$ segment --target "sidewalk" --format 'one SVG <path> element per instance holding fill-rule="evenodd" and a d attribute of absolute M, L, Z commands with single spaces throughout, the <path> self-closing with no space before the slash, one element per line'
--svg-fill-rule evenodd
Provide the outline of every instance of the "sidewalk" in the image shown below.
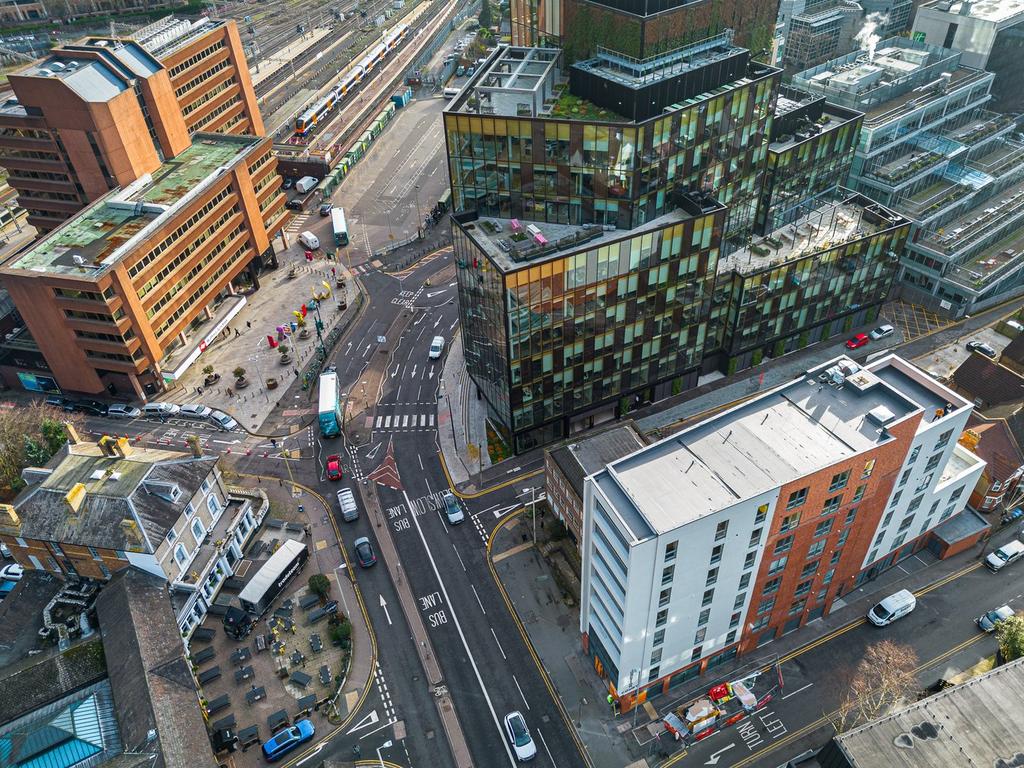
<path fill-rule="evenodd" d="M 199 402 L 230 414 L 249 432 L 265 433 L 262 426 L 273 413 L 285 419 L 283 425 L 278 418 L 270 429 L 277 435 L 279 429 L 307 421 L 314 407 L 301 389 L 300 373 L 320 349 L 314 325 L 316 314 L 309 311 L 305 320 L 309 335 L 302 340 L 299 333 L 291 333 L 290 323 L 297 320 L 292 313 L 311 301 L 313 290 L 322 291 L 324 281 L 331 286 L 331 295 L 320 307 L 324 338 L 356 314 L 359 288 L 344 265 L 323 257 L 307 263 L 301 250 L 293 247 L 279 255 L 281 266 L 260 276 L 260 288 L 245 296 L 243 304 L 161 399 L 178 403 Z M 269 348 L 267 336 L 279 339 L 278 327 L 288 327 L 289 334 L 276 350 Z M 236 368 L 244 368 L 249 385 L 243 389 L 238 388 L 232 373 Z M 209 386 L 204 385 L 206 366 L 212 366 L 219 380 Z M 346 280 L 346 288 L 336 288 L 332 268 Z M 281 345 L 289 348 L 289 363 L 282 363 Z M 347 310 L 339 311 L 339 298 L 343 295 L 348 305 Z M 173 368 L 175 361 L 173 355 L 165 364 L 165 368 Z M 297 275 L 288 277 L 293 265 Z M 211 330 L 220 324 L 213 318 Z"/>
<path fill-rule="evenodd" d="M 563 704 L 587 746 L 595 768 L 617 768 L 645 758 L 647 751 L 631 734 L 634 713 L 613 717 L 606 702 L 607 688 L 584 653 L 580 641 L 578 604 L 567 606 L 548 565 L 534 546 L 521 547 L 522 535 L 529 532 L 524 516 L 504 526 L 495 536 L 490 556 L 503 586 Z M 1009 525 L 995 532 L 988 542 L 940 562 L 925 550 L 906 560 L 836 602 L 833 612 L 775 641 L 753 653 L 717 667 L 711 675 L 695 679 L 670 695 L 656 697 L 637 711 L 636 727 L 645 729 L 651 711 L 658 717 L 696 690 L 703 690 L 750 665 L 770 664 L 860 618 L 883 596 L 902 588 L 917 592 L 981 561 L 980 555 L 1015 537 L 1017 525 Z"/>
<path fill-rule="evenodd" d="M 486 402 L 474 396 L 475 386 L 466 370 L 463 352 L 463 337 L 460 329 L 450 342 L 441 377 L 438 401 L 438 433 L 442 454 L 452 480 L 455 486 L 465 486 L 465 491 L 476 492 L 482 481 L 487 481 L 485 470 L 492 466 L 487 449 L 486 424 Z M 478 448 L 476 461 L 468 455 L 467 447 L 471 442 Z"/>

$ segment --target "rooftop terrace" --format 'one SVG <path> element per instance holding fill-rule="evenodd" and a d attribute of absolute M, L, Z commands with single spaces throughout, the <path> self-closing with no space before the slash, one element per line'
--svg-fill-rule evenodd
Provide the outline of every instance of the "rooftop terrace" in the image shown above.
<path fill-rule="evenodd" d="M 165 163 L 153 174 L 144 176 L 124 189 L 115 191 L 84 209 L 7 264 L 7 269 L 71 275 L 95 276 L 110 268 L 131 251 L 131 247 L 147 227 L 158 228 L 172 213 L 186 205 L 219 176 L 221 171 L 233 165 L 263 140 L 256 137 L 229 136 L 220 134 L 195 134 L 191 147 Z"/>
<path fill-rule="evenodd" d="M 969 403 L 900 359 L 890 355 L 863 368 L 844 356 L 808 371 L 804 376 L 615 462 L 593 477 L 599 488 L 608 494 L 637 539 L 665 532 L 746 499 L 752 498 L 827 466 L 868 451 L 890 439 L 886 429 L 915 414 L 930 411 L 936 403 L 950 403 L 955 411 Z"/>
<path fill-rule="evenodd" d="M 817 253 L 824 252 L 848 242 L 872 236 L 877 232 L 907 223 L 907 219 L 860 195 L 848 195 L 835 202 L 825 203 L 791 224 L 781 227 L 765 237 L 756 239 L 750 246 L 735 251 L 718 260 L 718 273 L 730 272 L 749 273 L 773 267 Z"/>
<path fill-rule="evenodd" d="M 993 198 L 989 198 L 960 217 L 946 224 L 941 230 L 928 233 L 920 241 L 922 245 L 946 257 L 967 251 L 980 242 L 991 239 L 992 235 L 1011 227 L 1007 226 L 1024 219 L 1024 181 L 1007 189 Z"/>
<path fill-rule="evenodd" d="M 964 15 L 969 17 L 999 24 L 1016 20 L 1024 20 L 1024 0 L 979 0 L 967 3 L 967 14 L 963 13 L 965 3 L 961 0 L 954 1 L 948 0 L 926 0 L 920 7 L 943 11 L 957 16 Z"/>

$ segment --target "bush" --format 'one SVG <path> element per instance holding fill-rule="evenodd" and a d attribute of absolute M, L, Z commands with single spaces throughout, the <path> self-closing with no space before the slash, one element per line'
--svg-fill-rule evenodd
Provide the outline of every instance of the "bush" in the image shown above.
<path fill-rule="evenodd" d="M 332 641 L 344 647 L 348 647 L 350 641 L 352 630 L 352 626 L 350 622 L 347 618 L 343 618 L 342 620 L 331 627 L 330 634 Z"/>
<path fill-rule="evenodd" d="M 318 573 L 309 577 L 308 582 L 308 586 L 311 592 L 317 595 L 323 602 L 330 592 L 330 580 L 324 574 Z"/>
<path fill-rule="evenodd" d="M 243 367 L 239 366 L 234 369 L 232 373 L 236 379 L 241 379 L 245 377 L 246 371 Z"/>
<path fill-rule="evenodd" d="M 753 352 L 751 360 L 751 366 L 756 366 L 760 364 L 763 358 L 763 350 L 759 349 Z"/>

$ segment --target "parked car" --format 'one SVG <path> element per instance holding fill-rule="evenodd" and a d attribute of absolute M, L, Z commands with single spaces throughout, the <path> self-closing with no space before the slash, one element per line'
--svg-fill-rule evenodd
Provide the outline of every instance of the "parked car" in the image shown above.
<path fill-rule="evenodd" d="M 995 572 L 1012 563 L 1024 556 L 1024 544 L 1018 540 L 1013 540 L 1000 547 L 986 557 L 985 564 L 991 571 Z"/>
<path fill-rule="evenodd" d="M 105 416 L 107 413 L 107 405 L 98 401 L 89 399 L 84 399 L 80 400 L 68 400 L 64 410 L 68 410 L 100 416 Z"/>
<path fill-rule="evenodd" d="M 870 622 L 877 626 L 885 626 L 910 613 L 916 608 L 916 598 L 909 590 L 903 589 L 885 598 L 869 610 L 867 617 Z"/>
<path fill-rule="evenodd" d="M 327 479 L 333 481 L 342 479 L 341 460 L 339 455 L 331 455 L 327 457 L 326 466 L 326 475 Z"/>
<path fill-rule="evenodd" d="M 213 410 L 209 416 L 209 420 L 213 422 L 217 427 L 224 431 L 230 431 L 235 430 L 238 426 L 238 422 L 224 412 L 217 410 Z"/>
<path fill-rule="evenodd" d="M 143 413 L 148 416 L 166 417 L 177 415 L 181 407 L 176 404 L 163 402 L 152 402 L 144 405 L 142 409 Z"/>
<path fill-rule="evenodd" d="M 1007 604 L 996 609 L 987 612 L 975 620 L 977 625 L 983 631 L 989 633 L 994 631 L 998 622 L 1006 619 L 1014 615 L 1015 611 Z"/>
<path fill-rule="evenodd" d="M 0 542 L 0 556 L 6 559 L 11 559 L 12 555 L 9 549 L 6 544 Z"/>
<path fill-rule="evenodd" d="M 869 335 L 872 340 L 878 340 L 893 335 L 895 331 L 894 327 L 888 324 L 884 324 L 871 331 Z"/>
<path fill-rule="evenodd" d="M 358 519 L 359 514 L 357 505 L 352 490 L 346 487 L 338 490 L 337 495 L 337 499 L 343 522 L 353 522 Z"/>
<path fill-rule="evenodd" d="M 262 745 L 262 751 L 265 758 L 268 762 L 273 762 L 279 759 L 303 743 L 312 739 L 315 733 L 315 727 L 309 719 L 301 719 L 293 725 L 278 732 Z"/>
<path fill-rule="evenodd" d="M 285 177 L 282 184 L 281 188 L 284 190 L 288 190 L 294 187 L 295 180 L 291 177 Z"/>
<path fill-rule="evenodd" d="M 183 417 L 202 420 L 210 417 L 213 409 L 207 406 L 197 403 L 181 404 L 179 411 L 179 415 Z"/>
<path fill-rule="evenodd" d="M 846 342 L 846 347 L 849 349 L 857 349 L 865 345 L 869 342 L 869 338 L 866 334 L 860 333 L 854 336 Z"/>
<path fill-rule="evenodd" d="M 286 209 L 295 211 L 299 212 L 303 211 L 304 207 L 302 201 L 298 199 L 293 199 L 287 201 L 285 205 Z"/>
<path fill-rule="evenodd" d="M 45 404 L 49 406 L 61 409 L 67 411 L 73 411 L 73 404 L 69 399 L 61 395 L 50 395 L 45 398 Z"/>
<path fill-rule="evenodd" d="M 107 416 L 111 418 L 138 418 L 142 412 L 139 408 L 125 404 L 111 404 L 107 410 Z"/>
<path fill-rule="evenodd" d="M 353 545 L 355 556 L 360 567 L 364 568 L 368 568 L 376 564 L 377 560 L 370 542 L 367 537 L 361 537 L 356 539 Z"/>
<path fill-rule="evenodd" d="M 998 357 L 997 351 L 987 343 L 978 341 L 969 341 L 966 345 L 967 350 L 973 352 L 977 352 L 991 359 L 994 359 Z"/>
<path fill-rule="evenodd" d="M 20 580 L 23 576 L 24 570 L 23 566 L 16 563 L 12 563 L 0 568 L 0 580 L 11 581 L 15 582 Z"/>
<path fill-rule="evenodd" d="M 450 490 L 442 491 L 442 497 L 445 507 L 444 511 L 450 525 L 455 525 L 463 522 L 465 518 L 464 513 L 455 496 Z"/>
<path fill-rule="evenodd" d="M 333 205 L 330 203 L 323 203 L 319 209 L 319 213 L 321 217 L 325 217 L 330 216 L 333 208 Z"/>
<path fill-rule="evenodd" d="M 428 359 L 435 360 L 440 358 L 444 350 L 445 340 L 442 336 L 435 336 L 431 343 L 428 354 Z"/>
<path fill-rule="evenodd" d="M 505 715 L 504 722 L 506 735 L 515 754 L 517 759 L 521 762 L 532 760 L 536 755 L 537 750 L 528 729 L 524 718 L 520 712 L 515 711 Z"/>

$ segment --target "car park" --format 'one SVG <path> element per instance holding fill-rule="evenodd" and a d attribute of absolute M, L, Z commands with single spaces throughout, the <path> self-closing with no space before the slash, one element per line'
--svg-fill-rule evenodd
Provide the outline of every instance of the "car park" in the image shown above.
<path fill-rule="evenodd" d="M 125 404 L 111 404 L 107 410 L 107 416 L 111 418 L 138 418 L 142 413 L 139 408 Z"/>
<path fill-rule="evenodd" d="M 505 732 L 511 747 L 518 761 L 525 762 L 533 759 L 536 755 L 537 750 L 528 729 L 524 718 L 520 712 L 515 711 L 506 715 L 504 719 Z"/>
<path fill-rule="evenodd" d="M 337 495 L 337 499 L 343 522 L 353 522 L 358 519 L 359 514 L 357 505 L 352 490 L 346 487 L 338 490 Z"/>
<path fill-rule="evenodd" d="M 237 421 L 224 412 L 217 410 L 213 410 L 209 416 L 209 420 L 215 424 L 219 428 L 224 431 L 231 431 L 239 427 Z"/>
<path fill-rule="evenodd" d="M 864 346 L 869 342 L 869 338 L 866 334 L 860 333 L 847 340 L 846 345 L 847 349 L 856 349 Z"/>
<path fill-rule="evenodd" d="M 1002 621 L 1014 615 L 1015 611 L 1009 605 L 1005 605 L 987 612 L 975 620 L 978 627 L 983 631 L 989 633 L 994 631 L 998 622 Z"/>
<path fill-rule="evenodd" d="M 869 335 L 872 340 L 878 340 L 893 335 L 896 329 L 892 325 L 884 324 L 872 330 Z"/>
<path fill-rule="evenodd" d="M 335 454 L 327 457 L 325 470 L 327 479 L 333 481 L 340 480 L 342 477 L 341 463 L 340 456 Z"/>
<path fill-rule="evenodd" d="M 142 409 L 143 413 L 148 416 L 167 417 L 177 415 L 180 409 L 177 404 L 164 402 L 152 402 L 144 405 Z"/>
<path fill-rule="evenodd" d="M 7 581 L 19 581 L 23 577 L 24 569 L 21 565 L 15 563 L 13 564 L 9 564 L 0 569 L 0 579 Z"/>
<path fill-rule="evenodd" d="M 966 345 L 966 350 L 973 352 L 977 352 L 991 359 L 994 359 L 998 357 L 997 351 L 989 344 L 975 340 L 971 340 Z"/>
<path fill-rule="evenodd" d="M 439 359 L 443 353 L 445 342 L 444 338 L 441 336 L 435 336 L 432 341 L 429 349 L 428 356 L 429 359 L 434 360 Z"/>
<path fill-rule="evenodd" d="M 315 727 L 309 719 L 301 719 L 293 725 L 278 732 L 262 745 L 262 751 L 265 759 L 269 762 L 274 762 L 293 750 L 301 744 L 312 739 L 315 733 Z"/>
<path fill-rule="evenodd" d="M 360 567 L 364 568 L 368 568 L 374 565 L 377 561 L 371 544 L 367 537 L 360 537 L 354 541 L 353 548 L 356 559 Z"/>
<path fill-rule="evenodd" d="M 190 403 L 188 404 L 182 404 L 179 409 L 179 415 L 186 418 L 197 419 L 208 419 L 212 413 L 212 408 L 198 403 Z"/>
<path fill-rule="evenodd" d="M 455 525 L 463 522 L 465 518 L 464 513 L 455 496 L 450 490 L 442 491 L 441 497 L 444 504 L 444 511 L 450 525 Z"/>

